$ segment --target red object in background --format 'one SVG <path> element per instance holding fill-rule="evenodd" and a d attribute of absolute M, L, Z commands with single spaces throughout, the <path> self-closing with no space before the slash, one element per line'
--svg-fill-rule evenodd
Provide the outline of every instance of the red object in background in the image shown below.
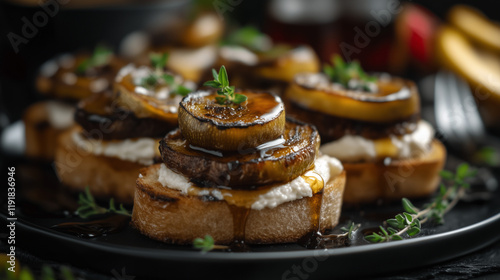
<path fill-rule="evenodd" d="M 401 17 L 401 24 L 403 24 L 403 30 L 406 30 L 407 34 L 400 34 L 400 36 L 406 36 L 406 43 L 408 44 L 411 56 L 416 59 L 420 63 L 426 65 L 433 63 L 434 43 L 435 33 L 438 27 L 439 22 L 436 16 L 426 9 L 418 5 L 412 4 L 406 5 L 405 10 Z"/>
<path fill-rule="evenodd" d="M 274 41 L 295 44 L 307 44 L 313 47 L 323 62 L 329 63 L 333 54 L 341 54 L 346 60 L 358 60 L 367 71 L 382 71 L 397 74 L 403 73 L 411 63 L 415 63 L 422 69 L 428 69 L 433 61 L 433 50 L 434 34 L 439 22 L 433 14 L 418 5 L 385 0 L 376 1 L 366 0 L 335 1 L 323 0 L 296 1 L 274 0 L 268 4 L 268 13 L 264 31 L 272 37 Z"/>

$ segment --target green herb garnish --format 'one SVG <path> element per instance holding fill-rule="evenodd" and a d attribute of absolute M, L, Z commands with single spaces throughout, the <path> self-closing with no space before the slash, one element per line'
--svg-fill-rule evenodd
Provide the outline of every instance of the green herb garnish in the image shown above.
<path fill-rule="evenodd" d="M 457 167 L 455 174 L 449 171 L 443 170 L 440 174 L 443 179 L 450 182 L 451 186 L 447 187 L 443 184 L 441 184 L 439 192 L 435 199 L 423 209 L 419 209 L 412 204 L 408 199 L 404 198 L 402 200 L 403 207 L 406 212 L 397 215 L 393 218 L 386 221 L 388 227 L 379 226 L 380 230 L 364 237 L 366 240 L 373 243 L 386 242 L 393 240 L 402 240 L 405 235 L 412 237 L 421 232 L 421 225 L 430 220 L 434 221 L 441 224 L 444 223 L 444 215 L 452 209 L 465 194 L 465 191 L 471 187 L 466 181 L 475 175 L 476 171 L 471 169 L 468 164 L 464 163 Z"/>
<path fill-rule="evenodd" d="M 105 65 L 108 64 L 113 54 L 112 50 L 102 45 L 97 45 L 94 50 L 92 56 L 86 59 L 80 63 L 77 67 L 76 71 L 80 74 L 84 74 L 88 69 L 96 67 L 100 67 Z"/>
<path fill-rule="evenodd" d="M 151 66 L 156 70 L 161 70 L 166 66 L 168 59 L 168 53 L 152 53 L 149 55 Z"/>
<path fill-rule="evenodd" d="M 163 82 L 164 83 L 169 86 L 171 94 L 177 94 L 175 95 L 185 96 L 189 94 L 191 90 L 184 86 L 175 82 L 175 78 L 173 75 L 165 73 L 164 68 L 166 67 L 168 59 L 168 53 L 150 53 L 150 62 L 154 70 L 150 75 L 142 79 L 139 85 L 146 88 L 152 89 L 159 85 Z"/>
<path fill-rule="evenodd" d="M 217 103 L 221 105 L 226 104 L 226 105 L 231 103 L 238 104 L 245 102 L 247 100 L 247 96 L 240 94 L 235 93 L 235 87 L 229 85 L 228 75 L 225 66 L 222 66 L 218 72 L 214 69 L 212 69 L 212 72 L 214 79 L 213 81 L 208 81 L 204 83 L 204 86 L 209 86 L 217 89 L 217 94 L 223 96 L 217 96 L 216 99 Z"/>
<path fill-rule="evenodd" d="M 214 243 L 214 239 L 209 235 L 205 235 L 205 237 L 203 238 L 196 238 L 193 242 L 193 244 L 194 248 L 199 249 L 203 252 L 205 253 L 214 249 L 226 249 L 230 248 L 228 246 L 220 245 L 215 245 Z"/>
<path fill-rule="evenodd" d="M 355 222 L 349 221 L 348 225 L 344 227 L 341 227 L 341 230 L 344 232 L 343 235 L 347 235 L 348 239 L 351 240 L 353 239 L 353 232 L 354 232 L 362 225 L 353 223 Z"/>
<path fill-rule="evenodd" d="M 500 166 L 500 156 L 494 147 L 484 147 L 475 152 L 473 156 L 474 160 L 481 164 L 485 164 L 493 167 Z"/>
<path fill-rule="evenodd" d="M 194 248 L 203 250 L 201 251 L 203 252 L 207 252 L 213 249 L 214 245 L 214 241 L 212 237 L 209 235 L 207 235 L 203 238 L 205 239 L 200 238 L 196 238 L 193 242 L 193 244 Z"/>
<path fill-rule="evenodd" d="M 242 46 L 255 51 L 261 51 L 261 52 L 269 50 L 271 48 L 272 44 L 271 40 L 269 36 L 260 32 L 259 30 L 252 26 L 247 26 L 239 29 L 235 31 L 228 35 L 226 39 L 221 43 L 224 45 L 233 45 Z"/>
<path fill-rule="evenodd" d="M 121 203 L 118 210 L 116 207 L 113 198 L 110 199 L 109 204 L 109 208 L 105 208 L 98 205 L 90 192 L 89 187 L 87 186 L 84 193 L 80 193 L 78 202 L 79 208 L 78 206 L 77 212 L 80 217 L 85 219 L 91 216 L 101 214 L 110 213 L 114 213 L 129 216 L 131 216 L 131 214 Z"/>
<path fill-rule="evenodd" d="M 377 81 L 376 77 L 370 76 L 364 72 L 359 63 L 360 62 L 354 61 L 349 63 L 344 61 L 341 56 L 337 54 L 333 56 L 332 61 L 332 65 L 325 65 L 323 69 L 324 73 L 329 77 L 332 82 L 341 84 L 343 86 L 347 89 L 356 90 L 361 90 L 369 92 L 374 92 L 373 88 L 373 84 Z"/>

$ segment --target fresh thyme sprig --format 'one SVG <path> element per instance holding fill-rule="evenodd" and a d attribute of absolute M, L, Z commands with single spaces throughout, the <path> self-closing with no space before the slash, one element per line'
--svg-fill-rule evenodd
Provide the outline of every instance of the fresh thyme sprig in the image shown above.
<path fill-rule="evenodd" d="M 251 50 L 263 52 L 268 50 L 272 47 L 272 43 L 271 38 L 267 35 L 261 32 L 256 28 L 252 26 L 245 26 L 231 33 L 222 41 L 222 45 L 233 45 L 242 46 L 247 48 Z"/>
<path fill-rule="evenodd" d="M 341 229 L 344 233 L 342 234 L 347 236 L 349 240 L 352 240 L 353 238 L 353 232 L 354 232 L 360 228 L 361 224 L 355 224 L 354 222 L 350 221 L 349 221 L 348 225 L 344 227 L 341 227 Z"/>
<path fill-rule="evenodd" d="M 169 55 L 165 52 L 166 53 L 150 53 L 149 55 L 151 66 L 156 70 L 161 70 L 166 66 L 168 59 Z"/>
<path fill-rule="evenodd" d="M 466 180 L 476 175 L 476 171 L 471 169 L 468 164 L 465 163 L 458 166 L 455 173 L 449 171 L 443 170 L 440 174 L 443 179 L 450 182 L 451 186 L 447 187 L 443 184 L 440 185 L 440 189 L 435 199 L 423 209 L 416 208 L 408 199 L 404 198 L 402 200 L 403 207 L 406 212 L 397 215 L 393 218 L 386 221 L 388 227 L 379 226 L 380 230 L 364 237 L 366 240 L 373 243 L 386 242 L 393 240 L 402 240 L 405 235 L 412 237 L 421 232 L 421 225 L 428 221 L 433 220 L 441 224 L 444 222 L 444 215 L 452 209 L 465 194 L 465 191 L 471 187 Z"/>
<path fill-rule="evenodd" d="M 90 68 L 103 66 L 109 63 L 110 59 L 113 54 L 112 50 L 102 45 L 97 45 L 94 50 L 92 56 L 86 59 L 80 63 L 77 67 L 76 71 L 80 74 L 84 74 Z"/>
<path fill-rule="evenodd" d="M 214 79 L 213 81 L 208 81 L 204 83 L 204 86 L 209 86 L 217 89 L 217 94 L 223 96 L 217 96 L 216 99 L 217 103 L 221 105 L 225 104 L 227 105 L 232 103 L 237 104 L 243 103 L 247 100 L 247 96 L 241 94 L 235 93 L 235 87 L 229 85 L 228 75 L 225 66 L 222 66 L 218 72 L 214 69 L 212 69 L 212 72 Z"/>
<path fill-rule="evenodd" d="M 193 242 L 193 244 L 194 248 L 199 249 L 203 252 L 205 253 L 214 249 L 226 249 L 230 248 L 228 246 L 220 245 L 215 245 L 214 243 L 214 239 L 209 235 L 205 235 L 205 237 L 203 238 L 196 238 Z"/>
<path fill-rule="evenodd" d="M 142 79 L 140 83 L 141 86 L 151 89 L 156 87 L 162 82 L 170 87 L 170 93 L 182 96 L 188 95 L 192 91 L 184 86 L 180 84 L 176 83 L 175 78 L 173 75 L 165 73 L 164 69 L 166 66 L 168 59 L 168 53 L 150 53 L 150 61 L 151 65 L 154 70 L 150 75 Z"/>
<path fill-rule="evenodd" d="M 97 204 L 94 198 L 90 192 L 89 187 L 87 186 L 84 193 L 80 193 L 78 202 L 79 208 L 78 206 L 77 212 L 80 217 L 85 219 L 91 216 L 101 214 L 110 213 L 114 213 L 129 216 L 132 214 L 121 204 L 119 205 L 119 209 L 116 208 L 113 197 L 109 200 L 109 208 L 105 208 Z"/>
<path fill-rule="evenodd" d="M 341 56 L 337 54 L 332 57 L 332 65 L 325 65 L 323 69 L 324 73 L 329 77 L 332 82 L 339 83 L 347 89 L 356 90 L 361 90 L 369 92 L 376 92 L 375 83 L 377 81 L 376 77 L 370 76 L 364 72 L 360 65 L 358 61 L 346 62 L 344 61 Z"/>

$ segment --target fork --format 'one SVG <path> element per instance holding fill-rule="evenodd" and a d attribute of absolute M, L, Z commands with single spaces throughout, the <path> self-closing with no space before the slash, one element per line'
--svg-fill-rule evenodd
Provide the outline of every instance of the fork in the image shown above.
<path fill-rule="evenodd" d="M 443 136 L 446 143 L 456 152 L 457 152 L 469 161 L 476 161 L 475 155 L 481 148 L 488 147 L 493 149 L 497 154 L 500 153 L 500 139 L 494 137 L 488 134 L 481 119 L 471 91 L 468 84 L 451 72 L 440 71 L 435 75 L 434 90 L 434 110 L 437 129 Z"/>

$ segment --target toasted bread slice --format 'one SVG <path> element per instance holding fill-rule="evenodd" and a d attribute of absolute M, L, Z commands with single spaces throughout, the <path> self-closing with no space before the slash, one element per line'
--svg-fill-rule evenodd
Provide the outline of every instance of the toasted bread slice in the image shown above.
<path fill-rule="evenodd" d="M 132 223 L 141 233 L 154 239 L 169 243 L 186 244 L 191 244 L 195 238 L 211 235 L 217 244 L 229 244 L 233 239 L 233 217 L 226 201 L 209 199 L 203 196 L 188 196 L 177 190 L 162 186 L 158 181 L 158 174 L 161 164 L 156 164 L 142 170 L 137 182 L 132 219 Z M 313 220 L 314 210 L 320 194 L 316 194 L 312 197 L 304 198 L 281 204 L 274 208 L 265 208 L 261 210 L 250 210 L 245 230 L 245 241 L 250 244 L 260 244 L 296 242 L 303 236 L 313 230 Z M 322 230 L 332 228 L 337 225 L 341 211 L 342 197 L 345 181 L 345 171 L 326 183 L 323 192 L 320 226 Z"/>
<path fill-rule="evenodd" d="M 75 191 L 82 191 L 88 186 L 91 193 L 97 197 L 108 198 L 112 197 L 121 202 L 128 203 L 132 203 L 135 189 L 135 183 L 140 169 L 145 167 L 145 165 L 138 163 L 111 157 L 91 154 L 85 150 L 78 147 L 72 139 L 72 134 L 77 130 L 73 129 L 65 132 L 59 136 L 55 154 L 55 161 L 54 163 L 57 174 L 62 184 Z"/>
<path fill-rule="evenodd" d="M 394 160 L 389 164 L 385 164 L 369 162 L 355 163 L 349 163 L 343 162 L 344 169 L 347 173 L 347 180 L 344 195 L 344 204 L 353 204 L 370 203 L 375 202 L 380 199 L 385 200 L 396 200 L 404 197 L 409 198 L 423 197 L 428 196 L 435 192 L 439 184 L 440 178 L 439 173 L 442 169 L 444 165 L 446 157 L 446 151 L 443 145 L 437 140 L 433 140 L 430 151 L 417 157 L 408 159 L 398 160 Z"/>
<path fill-rule="evenodd" d="M 67 121 L 63 121 L 70 124 L 68 126 L 56 127 L 51 124 L 49 113 L 50 107 L 49 103 L 56 103 L 53 101 L 46 101 L 44 102 L 39 102 L 32 105 L 26 109 L 23 116 L 23 120 L 25 127 L 25 139 L 26 147 L 25 152 L 26 156 L 50 161 L 54 159 L 55 150 L 56 148 L 57 138 L 61 133 L 74 126 L 71 124 L 73 119 L 71 115 L 71 120 Z"/>

